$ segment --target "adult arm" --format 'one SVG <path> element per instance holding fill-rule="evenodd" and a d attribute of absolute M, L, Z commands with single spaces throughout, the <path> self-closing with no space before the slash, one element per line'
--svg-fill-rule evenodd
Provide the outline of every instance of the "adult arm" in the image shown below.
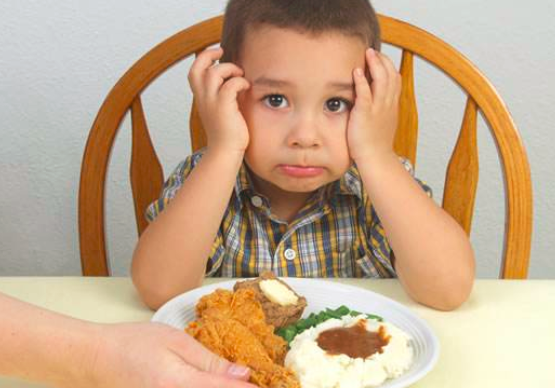
<path fill-rule="evenodd" d="M 59 387 L 102 388 L 141 388 L 182 387 L 193 388 L 210 387 L 255 388 L 242 380 L 248 379 L 248 369 L 231 363 L 212 354 L 191 337 L 183 332 L 161 324 L 148 323 L 98 324 L 71 318 L 19 301 L 0 293 L 0 310 L 2 314 L 0 321 L 0 374 Z"/>

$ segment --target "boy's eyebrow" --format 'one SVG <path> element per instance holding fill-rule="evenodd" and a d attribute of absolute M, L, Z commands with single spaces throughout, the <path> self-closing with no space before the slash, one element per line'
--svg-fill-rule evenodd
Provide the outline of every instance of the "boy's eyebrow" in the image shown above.
<path fill-rule="evenodd" d="M 331 82 L 327 84 L 329 85 L 328 86 L 335 88 L 333 89 L 352 91 L 354 88 L 354 83 L 352 82 Z"/>
<path fill-rule="evenodd" d="M 265 76 L 261 76 L 253 81 L 253 85 L 265 86 L 274 87 L 281 87 L 285 86 L 290 85 L 290 83 L 286 81 L 274 79 L 269 78 Z"/>
<path fill-rule="evenodd" d="M 287 81 L 269 78 L 265 76 L 261 76 L 253 81 L 253 84 L 258 86 L 281 87 L 289 86 L 291 83 Z M 350 82 L 328 82 L 327 86 L 340 90 L 345 90 L 350 91 L 354 89 L 354 83 Z"/>

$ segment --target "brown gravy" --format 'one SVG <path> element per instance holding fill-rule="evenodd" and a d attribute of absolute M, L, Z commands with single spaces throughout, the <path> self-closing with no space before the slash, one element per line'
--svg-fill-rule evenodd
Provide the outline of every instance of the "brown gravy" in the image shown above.
<path fill-rule="evenodd" d="M 324 331 L 319 334 L 317 340 L 318 346 L 329 354 L 335 355 L 344 354 L 352 358 L 366 358 L 377 352 L 382 353 L 384 348 L 389 342 L 390 337 L 386 334 L 384 326 L 380 326 L 378 332 L 371 332 L 366 330 L 365 321 L 359 321 L 356 325 L 346 328 L 335 328 Z"/>

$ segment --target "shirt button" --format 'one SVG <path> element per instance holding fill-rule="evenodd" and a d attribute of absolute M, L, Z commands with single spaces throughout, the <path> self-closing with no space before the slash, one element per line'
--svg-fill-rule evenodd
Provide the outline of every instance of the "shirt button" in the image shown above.
<path fill-rule="evenodd" d="M 289 248 L 290 249 L 286 249 L 284 253 L 286 259 L 290 261 L 295 259 L 296 257 L 296 253 L 293 249 Z"/>
<path fill-rule="evenodd" d="M 260 208 L 263 204 L 263 203 L 262 199 L 258 196 L 253 196 L 251 199 L 251 201 L 252 205 L 258 208 Z"/>

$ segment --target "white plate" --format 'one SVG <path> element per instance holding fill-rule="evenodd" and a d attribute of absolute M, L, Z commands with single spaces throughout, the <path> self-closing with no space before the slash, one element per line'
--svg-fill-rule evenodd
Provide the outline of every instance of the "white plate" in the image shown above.
<path fill-rule="evenodd" d="M 439 341 L 427 323 L 402 304 L 376 293 L 356 287 L 318 279 L 298 278 L 282 278 L 299 294 L 306 297 L 308 305 L 304 312 L 303 317 L 313 312 L 318 312 L 328 307 L 334 309 L 345 304 L 348 308 L 366 313 L 376 314 L 407 332 L 412 338 L 411 344 L 414 351 L 414 361 L 410 369 L 404 374 L 398 378 L 386 381 L 380 388 L 399 388 L 408 386 L 420 379 L 432 369 L 436 363 L 439 356 Z M 184 329 L 188 322 L 195 320 L 195 306 L 200 297 L 210 293 L 219 288 L 232 289 L 237 280 L 232 280 L 205 286 L 177 296 L 165 304 L 154 314 L 152 321 L 165 323 L 179 329 Z"/>

